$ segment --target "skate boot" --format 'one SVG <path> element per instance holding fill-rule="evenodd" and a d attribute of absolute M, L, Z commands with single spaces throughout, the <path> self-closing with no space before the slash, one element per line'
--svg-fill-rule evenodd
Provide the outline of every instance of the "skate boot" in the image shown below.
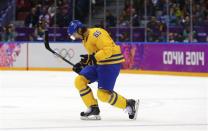
<path fill-rule="evenodd" d="M 139 105 L 139 100 L 137 100 L 129 99 L 128 101 L 127 99 L 127 104 L 126 111 L 128 112 L 129 118 L 129 119 L 133 119 L 136 120 L 137 116 L 138 109 Z"/>
<path fill-rule="evenodd" d="M 100 114 L 100 111 L 98 105 L 94 105 L 90 107 L 89 107 L 87 111 L 85 112 L 81 112 L 80 117 L 81 115 L 81 120 L 101 120 L 101 118 L 99 114 Z"/>

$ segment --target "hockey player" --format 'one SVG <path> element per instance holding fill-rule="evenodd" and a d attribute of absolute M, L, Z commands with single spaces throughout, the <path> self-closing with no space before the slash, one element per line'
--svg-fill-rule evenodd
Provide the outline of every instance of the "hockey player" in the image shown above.
<path fill-rule="evenodd" d="M 74 20 L 70 22 L 67 32 L 72 40 L 78 39 L 82 39 L 83 45 L 88 53 L 87 55 L 81 55 L 81 61 L 76 64 L 72 69 L 79 74 L 75 79 L 75 87 L 77 88 L 84 103 L 88 109 L 86 112 L 81 112 L 81 119 L 84 120 L 92 119 L 95 120 L 101 120 L 99 107 L 98 105 L 98 101 L 94 98 L 93 93 L 91 89 L 87 84 L 97 81 L 98 85 L 97 96 L 100 101 L 108 103 L 113 106 L 121 109 L 125 109 L 128 113 L 130 119 L 136 119 L 137 112 L 138 108 L 139 100 L 127 99 L 122 96 L 114 91 L 114 86 L 121 67 L 121 63 L 125 61 L 123 56 L 121 52 L 120 46 L 116 45 L 107 32 L 107 31 L 101 28 L 86 28 L 79 20 Z"/>

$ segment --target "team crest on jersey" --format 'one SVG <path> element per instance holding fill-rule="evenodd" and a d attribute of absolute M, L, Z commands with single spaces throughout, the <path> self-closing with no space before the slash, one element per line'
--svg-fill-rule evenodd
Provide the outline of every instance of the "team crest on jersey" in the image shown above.
<path fill-rule="evenodd" d="M 101 35 L 101 32 L 97 30 L 97 31 L 93 33 L 95 34 L 93 34 L 96 38 L 99 37 L 100 33 Z"/>

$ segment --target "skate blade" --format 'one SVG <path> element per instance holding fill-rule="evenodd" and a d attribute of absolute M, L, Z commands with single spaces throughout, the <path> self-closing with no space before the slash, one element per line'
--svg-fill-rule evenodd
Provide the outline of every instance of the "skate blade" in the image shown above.
<path fill-rule="evenodd" d="M 140 103 L 139 99 L 138 99 L 135 104 L 135 110 L 136 110 L 133 120 L 136 120 L 137 118 L 138 111 L 139 105 L 139 101 Z"/>
<path fill-rule="evenodd" d="M 81 118 L 79 119 L 84 120 L 101 120 L 101 119 L 100 115 L 93 115 L 89 116 L 81 116 Z"/>

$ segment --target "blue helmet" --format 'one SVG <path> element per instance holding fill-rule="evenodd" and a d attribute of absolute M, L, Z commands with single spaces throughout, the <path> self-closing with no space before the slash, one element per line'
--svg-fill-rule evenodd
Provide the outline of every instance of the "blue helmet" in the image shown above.
<path fill-rule="evenodd" d="M 83 24 L 78 20 L 72 20 L 69 25 L 67 31 L 68 35 L 72 35 L 73 33 L 77 32 L 78 28 L 82 28 L 83 26 Z"/>

